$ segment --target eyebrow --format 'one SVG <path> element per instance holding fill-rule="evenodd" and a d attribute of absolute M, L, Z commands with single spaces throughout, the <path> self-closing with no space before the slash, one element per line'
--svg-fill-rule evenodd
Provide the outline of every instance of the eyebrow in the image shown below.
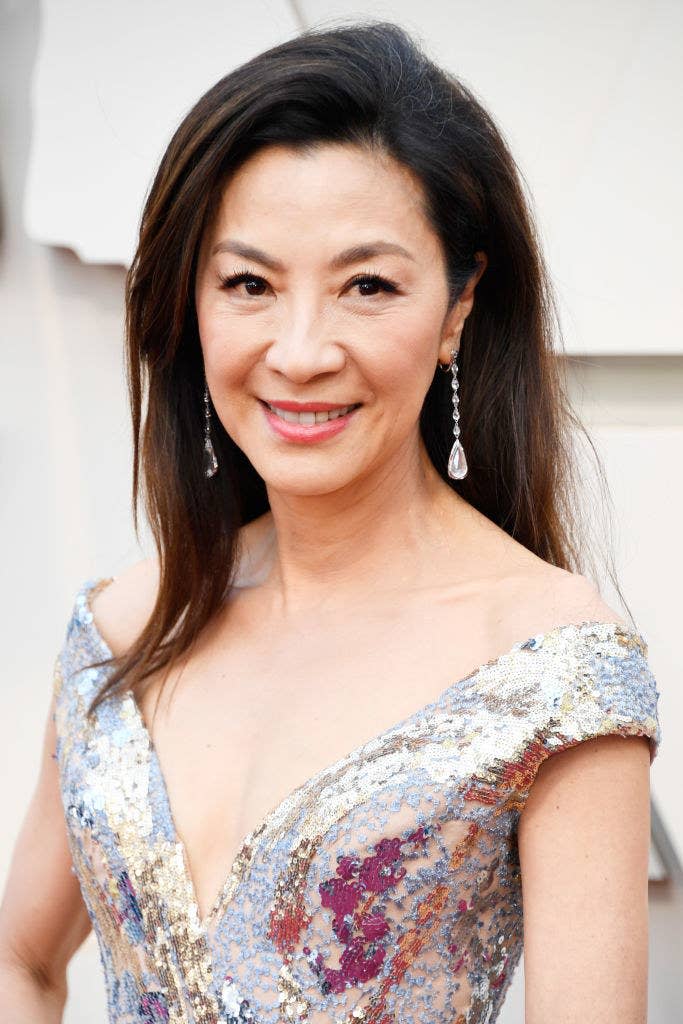
<path fill-rule="evenodd" d="M 399 244 L 382 240 L 353 245 L 338 254 L 329 262 L 329 267 L 334 270 L 341 269 L 354 263 L 384 254 L 395 254 L 404 256 L 412 261 L 416 260 L 407 249 Z M 284 271 L 285 267 L 282 262 L 254 246 L 245 243 L 237 239 L 226 239 L 212 248 L 212 255 L 219 253 L 228 252 L 258 262 L 274 271 Z"/>

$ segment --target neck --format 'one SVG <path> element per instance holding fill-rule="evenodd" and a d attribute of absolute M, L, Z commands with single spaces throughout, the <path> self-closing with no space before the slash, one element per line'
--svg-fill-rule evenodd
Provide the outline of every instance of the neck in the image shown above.
<path fill-rule="evenodd" d="M 436 472 L 421 442 L 414 455 L 399 467 L 384 465 L 380 474 L 328 494 L 303 496 L 269 491 L 271 510 L 259 523 L 258 542 L 249 558 L 260 563 L 258 585 L 267 589 L 284 614 L 343 607 L 351 600 L 362 603 L 367 594 L 370 600 L 382 593 L 405 592 L 434 583 L 440 563 L 452 565 L 453 551 L 461 549 L 463 563 L 470 558 L 464 541 L 466 520 L 471 519 L 472 507 L 457 495 Z"/>

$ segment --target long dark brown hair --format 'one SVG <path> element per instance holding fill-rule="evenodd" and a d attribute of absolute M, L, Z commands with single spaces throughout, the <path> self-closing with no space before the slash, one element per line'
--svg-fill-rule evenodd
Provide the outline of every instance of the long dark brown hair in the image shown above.
<path fill-rule="evenodd" d="M 544 263 L 525 183 L 501 131 L 468 86 L 427 58 L 420 44 L 398 25 L 381 20 L 316 27 L 269 49 L 230 72 L 204 94 L 182 120 L 165 151 L 142 211 L 137 250 L 126 278 L 126 366 L 134 437 L 133 516 L 138 537 L 140 492 L 157 548 L 160 578 L 155 606 L 144 630 L 125 655 L 104 662 L 114 668 L 90 708 L 118 689 L 139 688 L 146 678 L 180 660 L 223 603 L 234 576 L 239 528 L 269 510 L 265 483 L 213 414 L 212 438 L 220 468 L 215 478 L 205 478 L 202 459 L 204 370 L 194 302 L 194 282 L 201 239 L 211 227 L 230 174 L 259 149 L 275 142 L 297 149 L 341 142 L 388 154 L 418 176 L 426 197 L 426 214 L 445 251 L 451 305 L 477 267 L 474 254 L 482 249 L 489 259 L 461 337 L 459 353 L 461 438 L 470 468 L 463 481 L 450 480 L 446 467 L 453 436 L 450 377 L 436 371 L 420 413 L 420 431 L 432 462 L 445 481 L 468 502 L 541 559 L 570 571 L 584 572 L 583 529 L 579 529 L 576 434 L 586 437 L 604 483 L 599 457 L 568 399 L 557 307 Z M 608 573 L 621 595 L 611 560 Z"/>

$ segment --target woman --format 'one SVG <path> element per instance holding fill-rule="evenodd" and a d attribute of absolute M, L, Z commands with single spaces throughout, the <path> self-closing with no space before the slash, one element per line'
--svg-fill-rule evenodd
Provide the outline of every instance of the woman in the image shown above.
<path fill-rule="evenodd" d="M 656 690 L 643 637 L 603 601 L 573 545 L 571 415 L 553 346 L 551 295 L 515 163 L 491 118 L 464 85 L 435 66 L 397 25 L 370 23 L 307 32 L 254 58 L 222 79 L 190 111 L 170 141 L 145 206 L 136 256 L 127 278 L 127 356 L 135 442 L 134 496 L 142 483 L 159 556 L 81 586 L 57 663 L 41 779 L 16 848 L 2 912 L 3 1020 L 58 1021 L 66 998 L 66 964 L 94 925 L 105 972 L 111 1022 L 491 1022 L 496 1018 L 525 943 L 526 1024 L 555 1020 L 646 1021 L 649 768 L 660 740 Z"/>

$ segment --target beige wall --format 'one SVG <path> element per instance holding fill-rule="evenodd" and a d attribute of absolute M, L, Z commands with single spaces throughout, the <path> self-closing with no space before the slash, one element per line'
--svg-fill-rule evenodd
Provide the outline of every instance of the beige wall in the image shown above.
<path fill-rule="evenodd" d="M 476 5 L 465 0 L 437 0 L 421 5 L 412 0 L 375 0 L 370 14 L 399 22 L 418 37 L 439 62 L 459 75 L 495 116 L 531 191 L 555 274 L 570 352 L 597 354 L 683 354 L 678 305 L 681 262 L 677 243 L 683 229 L 679 182 L 683 137 L 672 128 L 680 119 L 682 85 L 680 43 L 683 33 L 683 6 L 676 0 L 573 0 L 572 4 L 549 0 L 490 0 Z M 184 112 L 231 67 L 309 25 L 331 26 L 341 19 L 368 16 L 368 4 L 349 0 L 180 0 L 119 0 L 114 4 L 94 4 L 89 0 L 43 0 L 40 41 L 32 84 L 32 143 L 23 203 L 27 234 L 38 242 L 68 245 L 88 263 L 130 263 L 141 204 L 158 160 Z"/>

